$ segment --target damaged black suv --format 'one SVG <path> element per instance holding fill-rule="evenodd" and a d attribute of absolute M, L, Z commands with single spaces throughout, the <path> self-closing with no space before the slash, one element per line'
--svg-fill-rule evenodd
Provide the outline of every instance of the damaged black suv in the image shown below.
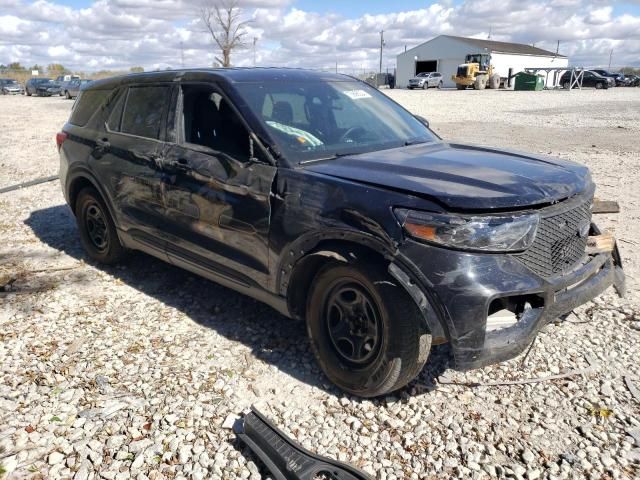
<path fill-rule="evenodd" d="M 420 372 L 434 343 L 449 342 L 456 366 L 464 370 L 512 358 L 524 349 L 544 324 L 600 294 L 612 284 L 623 291 L 624 277 L 615 242 L 598 242 L 600 232 L 590 219 L 595 186 L 586 167 L 558 159 L 443 142 L 429 129 L 426 120 L 414 116 L 371 86 L 347 76 L 288 69 L 203 69 L 138 74 L 94 82 L 81 92 L 68 122 L 56 137 L 61 159 L 60 176 L 66 200 L 76 216 L 82 244 L 92 259 L 109 264 L 121 260 L 128 249 L 140 250 L 260 300 L 288 316 L 306 321 L 312 349 L 328 378 L 348 393 L 375 397 L 403 387 Z"/>

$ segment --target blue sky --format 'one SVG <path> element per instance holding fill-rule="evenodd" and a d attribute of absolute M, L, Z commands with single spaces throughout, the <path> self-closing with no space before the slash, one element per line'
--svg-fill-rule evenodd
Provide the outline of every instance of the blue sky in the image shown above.
<path fill-rule="evenodd" d="M 246 5 L 262 5 L 260 9 L 244 7 L 244 16 L 252 20 L 246 38 L 257 38 L 256 65 L 333 68 L 337 60 L 344 73 L 354 73 L 377 68 L 379 51 L 379 31 L 384 28 L 386 45 L 383 55 L 383 67 L 394 68 L 397 54 L 441 34 L 486 38 L 491 28 L 491 39 L 531 44 L 555 51 L 556 40 L 561 40 L 561 53 L 569 56 L 571 64 L 589 67 L 607 65 L 610 51 L 614 50 L 613 65 L 640 65 L 640 1 L 590 0 L 441 0 L 437 2 L 417 0 L 239 0 Z M 198 6 L 202 0 L 0 0 L 0 63 L 21 62 L 28 65 L 58 63 L 80 70 L 121 69 L 139 66 L 149 69 L 180 66 L 183 54 L 186 66 L 211 66 L 219 53 L 198 19 Z M 234 65 L 253 65 L 253 48 L 234 52 Z"/>

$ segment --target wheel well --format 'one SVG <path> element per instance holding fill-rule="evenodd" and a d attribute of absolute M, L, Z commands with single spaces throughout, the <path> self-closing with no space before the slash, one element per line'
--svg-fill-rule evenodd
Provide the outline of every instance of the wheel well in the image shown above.
<path fill-rule="evenodd" d="M 69 205 L 75 216 L 76 213 L 75 210 L 77 197 L 80 191 L 86 187 L 90 187 L 95 188 L 91 181 L 84 177 L 77 177 L 70 185 L 68 197 L 69 201 Z"/>
<path fill-rule="evenodd" d="M 312 283 L 321 268 L 329 262 L 348 262 L 364 258 L 368 262 L 378 262 L 382 264 L 386 261 L 383 254 L 371 248 L 355 242 L 335 240 L 326 240 L 319 243 L 303 257 L 297 261 L 290 276 L 287 292 L 287 300 L 290 312 L 295 319 L 304 319 L 306 306 Z"/>

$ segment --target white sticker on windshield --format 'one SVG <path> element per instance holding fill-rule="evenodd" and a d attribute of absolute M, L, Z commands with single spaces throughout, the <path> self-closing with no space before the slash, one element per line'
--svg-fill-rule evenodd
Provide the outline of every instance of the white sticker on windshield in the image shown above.
<path fill-rule="evenodd" d="M 349 97 L 350 98 L 355 100 L 360 99 L 367 98 L 371 98 L 371 95 L 366 92 L 366 91 L 359 89 L 358 90 L 344 91 L 343 93 Z"/>

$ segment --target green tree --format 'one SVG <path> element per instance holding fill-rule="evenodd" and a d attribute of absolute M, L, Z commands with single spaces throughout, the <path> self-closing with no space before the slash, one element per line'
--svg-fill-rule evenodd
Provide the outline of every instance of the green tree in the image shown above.
<path fill-rule="evenodd" d="M 131 67 L 129 71 L 131 72 L 129 73 L 140 73 L 144 72 L 144 68 L 140 66 L 133 66 L 135 67 Z"/>
<path fill-rule="evenodd" d="M 48 74 L 56 76 L 57 75 L 63 75 L 67 74 L 71 72 L 61 64 L 55 63 L 48 65 L 47 70 Z"/>
<path fill-rule="evenodd" d="M 10 70 L 19 71 L 23 71 L 26 69 L 18 62 L 13 62 L 8 65 L 8 69 Z"/>

